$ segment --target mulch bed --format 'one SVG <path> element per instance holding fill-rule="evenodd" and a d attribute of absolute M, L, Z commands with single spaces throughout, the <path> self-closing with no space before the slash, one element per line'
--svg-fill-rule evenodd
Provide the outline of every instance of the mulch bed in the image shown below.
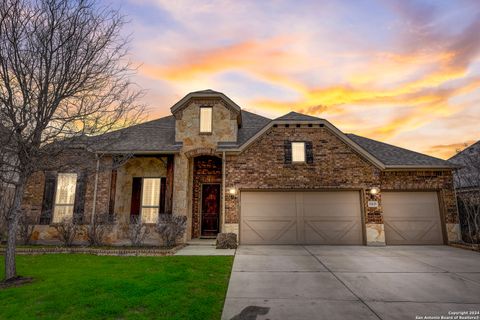
<path fill-rule="evenodd" d="M 4 281 L 0 281 L 0 290 L 12 287 L 16 287 L 31 283 L 33 282 L 33 278 L 29 277 L 25 277 L 17 276 L 17 277 Z"/>
<path fill-rule="evenodd" d="M 84 247 L 64 247 L 52 246 L 30 247 L 26 248 L 18 247 L 16 249 L 16 254 L 21 255 L 59 254 L 90 254 L 102 256 L 167 256 L 175 254 L 180 249 L 186 245 L 182 244 L 172 248 L 148 247 L 131 248 L 129 247 L 110 247 L 106 248 Z M 2 256 L 5 252 L 5 248 L 0 248 L 0 253 Z"/>

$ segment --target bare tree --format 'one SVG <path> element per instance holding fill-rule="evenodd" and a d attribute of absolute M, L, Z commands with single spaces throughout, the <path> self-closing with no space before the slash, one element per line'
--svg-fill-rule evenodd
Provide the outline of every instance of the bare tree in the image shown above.
<path fill-rule="evenodd" d="M 7 222 L 6 218 L 11 206 L 12 199 L 13 193 L 13 187 L 5 183 L 0 182 L 0 245 L 6 240 L 7 232 Z"/>
<path fill-rule="evenodd" d="M 90 137 L 137 122 L 143 107 L 134 103 L 142 92 L 137 90 L 130 80 L 133 71 L 127 59 L 127 39 L 120 34 L 125 19 L 109 7 L 102 7 L 92 0 L 2 0 L 0 5 L 0 179 L 4 182 L 14 185 L 12 205 L 7 215 L 8 235 L 5 263 L 5 280 L 16 278 L 15 251 L 15 241 L 21 202 L 27 180 L 33 173 L 57 165 L 51 163 L 51 159 L 60 159 L 65 152 L 73 146 L 89 150 L 100 141 Z"/>
<path fill-rule="evenodd" d="M 455 183 L 457 194 L 457 200 L 459 207 L 459 211 L 462 228 L 462 232 L 464 241 L 474 244 L 480 244 L 480 143 L 476 143 L 450 159 L 453 162 L 460 166 L 455 173 Z"/>

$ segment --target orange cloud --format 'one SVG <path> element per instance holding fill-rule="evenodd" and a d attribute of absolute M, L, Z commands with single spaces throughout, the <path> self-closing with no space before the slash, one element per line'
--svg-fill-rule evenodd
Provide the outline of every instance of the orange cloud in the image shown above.
<path fill-rule="evenodd" d="M 144 74 L 152 77 L 166 79 L 172 81 L 181 81 L 188 80 L 200 75 L 210 74 L 235 69 L 239 70 L 260 69 L 267 74 L 269 73 L 269 66 L 292 62 L 293 56 L 281 48 L 288 43 L 289 39 L 285 37 L 278 37 L 263 41 L 247 41 L 223 47 L 208 50 L 191 52 L 186 54 L 181 60 L 179 64 L 174 64 L 167 66 L 158 67 L 150 65 L 145 66 L 140 70 Z M 267 77 L 274 78 L 273 74 Z"/>
<path fill-rule="evenodd" d="M 460 151 L 461 151 L 470 145 L 476 142 L 475 140 L 468 140 L 464 142 L 463 142 L 448 144 L 433 145 L 427 149 L 428 154 L 433 154 L 444 159 L 447 159 L 451 157 Z"/>

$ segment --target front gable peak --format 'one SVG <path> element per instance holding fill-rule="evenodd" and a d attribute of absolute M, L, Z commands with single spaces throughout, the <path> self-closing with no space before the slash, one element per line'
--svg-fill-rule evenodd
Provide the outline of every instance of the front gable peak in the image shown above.
<path fill-rule="evenodd" d="M 240 127 L 242 123 L 241 108 L 237 104 L 224 94 L 220 92 L 209 89 L 198 91 L 189 93 L 171 107 L 171 111 L 175 118 L 179 120 L 182 116 L 182 112 L 190 103 L 194 101 L 198 102 L 202 104 L 208 105 L 215 102 L 220 102 L 236 116 L 237 122 Z"/>

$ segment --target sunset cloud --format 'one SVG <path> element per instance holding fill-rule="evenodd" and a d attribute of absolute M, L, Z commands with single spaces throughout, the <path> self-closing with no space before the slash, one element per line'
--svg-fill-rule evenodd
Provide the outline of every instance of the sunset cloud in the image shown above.
<path fill-rule="evenodd" d="M 480 120 L 480 40 L 477 33 L 480 28 L 480 5 L 477 1 L 439 2 L 393 0 L 373 2 L 304 1 L 300 3 L 281 0 L 274 3 L 251 1 L 234 2 L 226 1 L 193 2 L 187 1 L 131 0 L 124 3 L 133 19 L 134 58 L 142 64 L 137 79 L 150 90 L 147 98 L 155 116 L 168 114 L 168 108 L 188 91 L 210 88 L 224 92 L 247 109 L 272 117 L 278 116 L 293 110 L 326 118 L 342 129 L 430 154 L 445 157 L 460 143 L 480 139 L 480 134 L 473 123 L 458 120 L 472 117 Z M 453 122 L 466 124 L 461 127 L 453 128 L 447 124 Z M 415 136 L 423 139 L 410 139 Z"/>

